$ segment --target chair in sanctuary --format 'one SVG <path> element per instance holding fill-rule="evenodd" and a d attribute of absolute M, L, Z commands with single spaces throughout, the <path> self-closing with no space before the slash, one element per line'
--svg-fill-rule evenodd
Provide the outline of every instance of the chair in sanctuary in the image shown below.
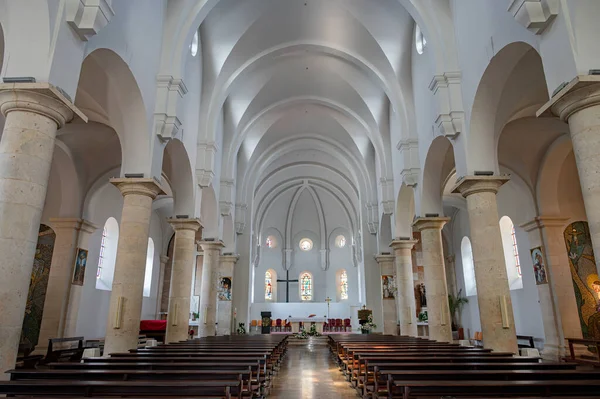
<path fill-rule="evenodd" d="M 323 332 L 329 332 L 329 324 L 326 320 L 323 324 Z"/>
<path fill-rule="evenodd" d="M 329 331 L 333 332 L 334 330 L 335 332 L 335 319 L 329 319 L 327 320 Z"/>
<path fill-rule="evenodd" d="M 258 327 L 258 323 L 257 320 L 251 320 L 250 327 L 250 332 L 252 332 L 253 328 L 255 331 Z"/>
<path fill-rule="evenodd" d="M 277 320 L 276 318 L 276 331 L 281 332 L 282 330 L 282 319 L 278 318 Z"/>
<path fill-rule="evenodd" d="M 284 331 L 289 332 L 293 331 L 292 330 L 292 327 L 291 322 L 286 319 L 284 321 Z"/>
<path fill-rule="evenodd" d="M 352 319 L 347 318 L 345 319 L 344 320 L 344 330 L 345 332 L 352 331 L 351 320 Z"/>
<path fill-rule="evenodd" d="M 335 319 L 336 325 L 336 331 L 341 332 L 343 328 L 343 323 L 342 319 Z"/>

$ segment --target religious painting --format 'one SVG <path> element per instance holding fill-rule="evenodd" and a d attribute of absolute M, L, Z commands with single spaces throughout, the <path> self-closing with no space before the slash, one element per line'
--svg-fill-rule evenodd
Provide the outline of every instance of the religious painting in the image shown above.
<path fill-rule="evenodd" d="M 265 272 L 265 300 L 271 301 L 273 298 L 272 275 L 270 271 Z"/>
<path fill-rule="evenodd" d="M 86 249 L 78 248 L 77 247 L 74 271 L 73 275 L 72 284 L 77 285 L 83 286 L 87 259 L 88 252 Z"/>
<path fill-rule="evenodd" d="M 541 247 L 537 247 L 530 250 L 533 265 L 535 281 L 536 281 L 536 285 L 547 284 L 547 270 L 545 265 L 543 252 Z"/>
<path fill-rule="evenodd" d="M 232 299 L 232 277 L 221 277 L 219 287 L 218 295 L 218 299 L 221 301 L 231 301 Z"/>
<path fill-rule="evenodd" d="M 29 346 L 33 346 L 37 345 L 39 336 L 46 293 L 50 268 L 56 235 L 52 229 L 45 225 L 41 225 L 39 231 L 33 264 L 22 329 L 20 340 L 20 344 Z"/>
<path fill-rule="evenodd" d="M 600 278 L 597 271 L 595 261 L 589 229 L 587 222 L 579 221 L 571 224 L 564 230 L 564 236 L 574 288 L 576 301 L 583 337 L 589 339 L 600 339 Z"/>
<path fill-rule="evenodd" d="M 382 295 L 383 299 L 394 299 L 395 297 L 395 283 L 394 276 L 392 275 L 382 275 Z"/>

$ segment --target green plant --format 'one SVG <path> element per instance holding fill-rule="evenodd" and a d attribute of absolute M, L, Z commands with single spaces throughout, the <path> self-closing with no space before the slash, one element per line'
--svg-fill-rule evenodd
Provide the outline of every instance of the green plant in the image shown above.
<path fill-rule="evenodd" d="M 312 324 L 308 333 L 306 333 L 310 336 L 319 336 L 322 335 L 318 332 L 315 324 Z"/>
<path fill-rule="evenodd" d="M 237 334 L 240 335 L 244 335 L 246 334 L 245 323 L 239 323 L 237 330 Z"/>
<path fill-rule="evenodd" d="M 308 334 L 303 326 L 300 332 L 299 332 L 294 335 L 296 339 L 308 339 Z"/>
<path fill-rule="evenodd" d="M 461 288 L 456 296 L 449 294 L 448 296 L 449 308 L 452 320 L 452 330 L 456 331 L 458 328 L 457 316 L 462 312 L 462 307 L 469 302 L 469 299 L 463 296 L 462 295 L 462 290 Z"/>
<path fill-rule="evenodd" d="M 377 328 L 377 325 L 373 322 L 373 318 L 372 314 L 369 314 L 367 321 L 359 326 L 359 330 L 363 333 L 367 333 L 366 334 L 370 333 L 373 329 Z"/>
<path fill-rule="evenodd" d="M 421 322 L 427 322 L 428 320 L 428 315 L 427 311 L 422 311 L 418 316 L 418 321 Z"/>
<path fill-rule="evenodd" d="M 192 315 L 193 315 L 193 319 L 195 320 L 199 319 L 199 313 L 197 312 L 193 312 Z"/>

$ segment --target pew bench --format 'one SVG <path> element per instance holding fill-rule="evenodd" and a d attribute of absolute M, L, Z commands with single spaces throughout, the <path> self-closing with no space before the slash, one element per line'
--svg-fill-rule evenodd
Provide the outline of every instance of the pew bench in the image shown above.
<path fill-rule="evenodd" d="M 49 339 L 47 352 L 43 360 L 40 361 L 40 364 L 44 364 L 52 362 L 67 361 L 80 361 L 83 355 L 85 349 L 84 344 L 84 337 L 68 337 L 66 338 L 53 338 Z M 56 349 L 57 345 L 60 349 Z M 74 344 L 77 346 L 72 346 Z M 66 345 L 69 347 L 64 347 Z"/>
<path fill-rule="evenodd" d="M 94 397 L 95 396 L 111 396 L 126 397 L 133 396 L 156 397 L 173 396 L 175 391 L 179 395 L 186 395 L 198 398 L 209 398 L 232 399 L 232 390 L 240 391 L 240 382 L 236 380 L 226 381 L 183 381 L 179 380 L 169 381 L 88 381 L 60 380 L 23 380 L 19 381 L 0 381 L 0 394 L 13 395 L 26 395 L 46 397 L 50 395 Z"/>

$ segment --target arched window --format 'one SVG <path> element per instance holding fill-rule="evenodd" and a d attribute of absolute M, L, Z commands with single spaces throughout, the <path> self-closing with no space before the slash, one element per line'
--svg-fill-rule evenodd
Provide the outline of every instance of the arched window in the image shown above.
<path fill-rule="evenodd" d="M 266 247 L 270 249 L 272 249 L 276 247 L 277 245 L 277 241 L 275 237 L 273 236 L 268 236 L 265 242 Z"/>
<path fill-rule="evenodd" d="M 270 301 L 272 300 L 273 296 L 272 275 L 270 271 L 265 272 L 265 300 Z"/>
<path fill-rule="evenodd" d="M 153 265 L 154 255 L 154 244 L 152 238 L 148 238 L 148 244 L 146 261 L 144 281 L 143 292 L 143 297 L 149 297 L 151 288 L 152 276 Z"/>
<path fill-rule="evenodd" d="M 467 296 L 473 296 L 477 294 L 476 288 L 476 284 L 472 251 L 472 247 L 469 238 L 465 236 L 461 242 L 461 254 L 463 270 L 465 285 L 465 292 Z"/>
<path fill-rule="evenodd" d="M 199 44 L 199 39 L 198 32 L 197 30 L 194 34 L 194 35 L 190 44 L 190 52 L 193 57 L 194 57 L 197 55 Z"/>
<path fill-rule="evenodd" d="M 347 300 L 348 298 L 348 278 L 347 273 L 344 269 L 342 272 L 340 276 L 340 299 L 343 300 Z"/>
<path fill-rule="evenodd" d="M 427 42 L 419 25 L 415 25 L 415 44 L 417 52 L 419 55 L 423 54 L 425 47 L 426 49 Z"/>
<path fill-rule="evenodd" d="M 119 228 L 118 223 L 115 218 L 111 217 L 106 220 L 104 227 L 101 240 L 96 283 L 96 289 L 105 290 L 112 290 L 112 286 L 119 234 Z"/>
<path fill-rule="evenodd" d="M 302 301 L 311 301 L 313 297 L 313 288 L 312 275 L 307 272 L 301 274 L 300 281 L 300 296 Z"/>
<path fill-rule="evenodd" d="M 339 248 L 344 248 L 346 244 L 346 239 L 344 235 L 338 235 L 335 240 L 335 245 Z"/>
<path fill-rule="evenodd" d="M 504 254 L 509 285 L 511 290 L 522 289 L 523 285 L 521 274 L 520 260 L 519 255 L 515 229 L 512 220 L 507 216 L 503 216 L 499 223 L 501 232 Z"/>

